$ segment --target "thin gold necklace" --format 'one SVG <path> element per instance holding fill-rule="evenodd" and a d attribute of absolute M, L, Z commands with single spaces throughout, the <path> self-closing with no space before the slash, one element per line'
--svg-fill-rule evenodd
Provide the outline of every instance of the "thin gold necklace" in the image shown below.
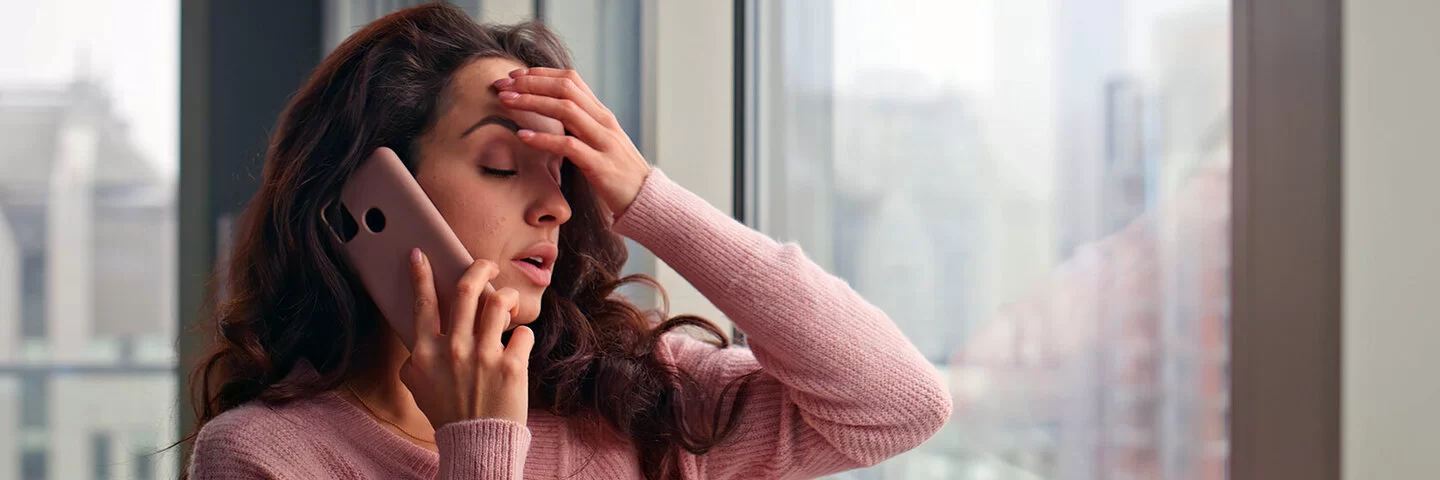
<path fill-rule="evenodd" d="M 394 427 L 403 434 L 417 441 L 432 445 L 437 445 L 434 441 L 421 438 L 411 434 L 402 427 L 394 422 L 377 413 L 373 408 L 369 406 L 362 396 L 357 393 L 347 382 L 345 386 L 360 402 L 370 415 Z"/>

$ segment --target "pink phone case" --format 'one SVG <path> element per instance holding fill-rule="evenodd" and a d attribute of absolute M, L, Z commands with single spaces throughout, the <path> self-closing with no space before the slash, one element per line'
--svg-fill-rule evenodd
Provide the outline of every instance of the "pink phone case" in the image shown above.
<path fill-rule="evenodd" d="M 457 281 L 474 260 L 394 151 L 385 147 L 378 149 L 355 171 L 342 188 L 340 201 L 357 226 L 353 237 L 343 244 L 344 253 L 379 309 L 408 346 L 413 346 L 415 339 L 413 308 L 414 298 L 409 261 L 411 248 L 419 247 L 431 263 L 440 311 L 442 332 L 449 332 L 448 307 L 454 303 Z M 494 288 L 487 285 L 486 293 Z"/>

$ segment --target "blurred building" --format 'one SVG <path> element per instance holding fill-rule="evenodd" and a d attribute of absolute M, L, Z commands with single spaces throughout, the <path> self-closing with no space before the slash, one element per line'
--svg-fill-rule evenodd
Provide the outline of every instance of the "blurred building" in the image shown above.
<path fill-rule="evenodd" d="M 1156 69 L 1143 77 L 1106 79 L 1095 140 L 1068 139 L 1062 172 L 1074 184 L 1061 186 L 1056 209 L 1064 214 L 1058 247 L 1070 257 L 1048 278 L 1002 310 L 954 353 L 951 368 L 958 409 L 952 426 L 968 448 L 992 452 L 1006 466 L 1037 478 L 1091 480 L 1125 479 L 1214 480 L 1225 479 L 1228 454 L 1228 375 L 1230 159 L 1227 50 L 1214 48 L 1229 39 L 1228 18 L 1221 12 L 1191 12 L 1157 21 L 1149 54 Z M 1089 141 L 1100 155 L 1087 155 Z"/>
<path fill-rule="evenodd" d="M 175 187 L 133 145 L 125 121 L 115 116 L 108 94 L 97 84 L 85 79 L 54 88 L 0 88 L 0 191 L 0 362 L 0 479 L 173 478 L 173 464 L 147 455 L 173 439 L 175 408 L 174 350 L 176 290 Z"/>
<path fill-rule="evenodd" d="M 1226 459 L 1228 267 L 1229 15 L 1223 2 L 1178 3 L 1095 0 L 1086 2 L 919 2 L 927 12 L 978 19 L 974 25 L 955 24 L 965 35 L 915 35 L 904 39 L 947 44 L 930 52 L 934 63 L 901 65 L 884 35 L 901 33 L 872 25 L 919 19 L 861 2 L 789 2 L 764 8 L 755 29 L 774 46 L 757 52 L 758 227 L 781 240 L 799 241 L 811 257 L 889 314 L 922 352 L 946 370 L 958 403 L 954 419 L 927 444 L 878 466 L 837 475 L 837 479 L 906 478 L 986 478 L 998 480 L 1223 479 Z"/>

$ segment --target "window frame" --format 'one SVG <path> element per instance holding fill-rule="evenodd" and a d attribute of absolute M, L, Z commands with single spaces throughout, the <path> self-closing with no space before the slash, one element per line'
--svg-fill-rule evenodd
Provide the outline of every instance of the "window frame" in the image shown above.
<path fill-rule="evenodd" d="M 1232 4 L 1233 145 L 1231 362 L 1234 366 L 1231 377 L 1230 476 L 1237 480 L 1280 479 L 1338 480 L 1341 476 L 1342 272 L 1342 0 L 1234 0 Z"/>
<path fill-rule="evenodd" d="M 1228 469 L 1232 480 L 1293 479 L 1339 480 L 1340 474 L 1342 163 L 1341 133 L 1342 17 L 1341 0 L 1232 0 L 1232 216 L 1230 345 L 1231 367 Z M 756 125 L 756 39 L 758 0 L 735 0 L 734 204 L 735 217 L 755 227 L 758 196 Z"/>

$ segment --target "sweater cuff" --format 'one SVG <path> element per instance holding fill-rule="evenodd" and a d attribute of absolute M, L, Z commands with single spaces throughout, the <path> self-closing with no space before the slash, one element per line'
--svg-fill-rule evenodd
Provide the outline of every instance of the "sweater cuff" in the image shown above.
<path fill-rule="evenodd" d="M 663 222 L 664 211 L 672 207 L 675 199 L 666 191 L 676 186 L 658 167 L 652 166 L 635 198 L 622 214 L 616 217 L 611 227 L 614 232 L 639 241 L 636 236 L 648 231 L 655 231 L 657 222 Z"/>
<path fill-rule="evenodd" d="M 531 440 L 531 431 L 524 425 L 508 420 L 491 418 L 469 420 L 446 424 L 434 433 L 440 459 L 439 478 L 449 480 L 497 480 L 522 478 L 523 469 Z"/>

